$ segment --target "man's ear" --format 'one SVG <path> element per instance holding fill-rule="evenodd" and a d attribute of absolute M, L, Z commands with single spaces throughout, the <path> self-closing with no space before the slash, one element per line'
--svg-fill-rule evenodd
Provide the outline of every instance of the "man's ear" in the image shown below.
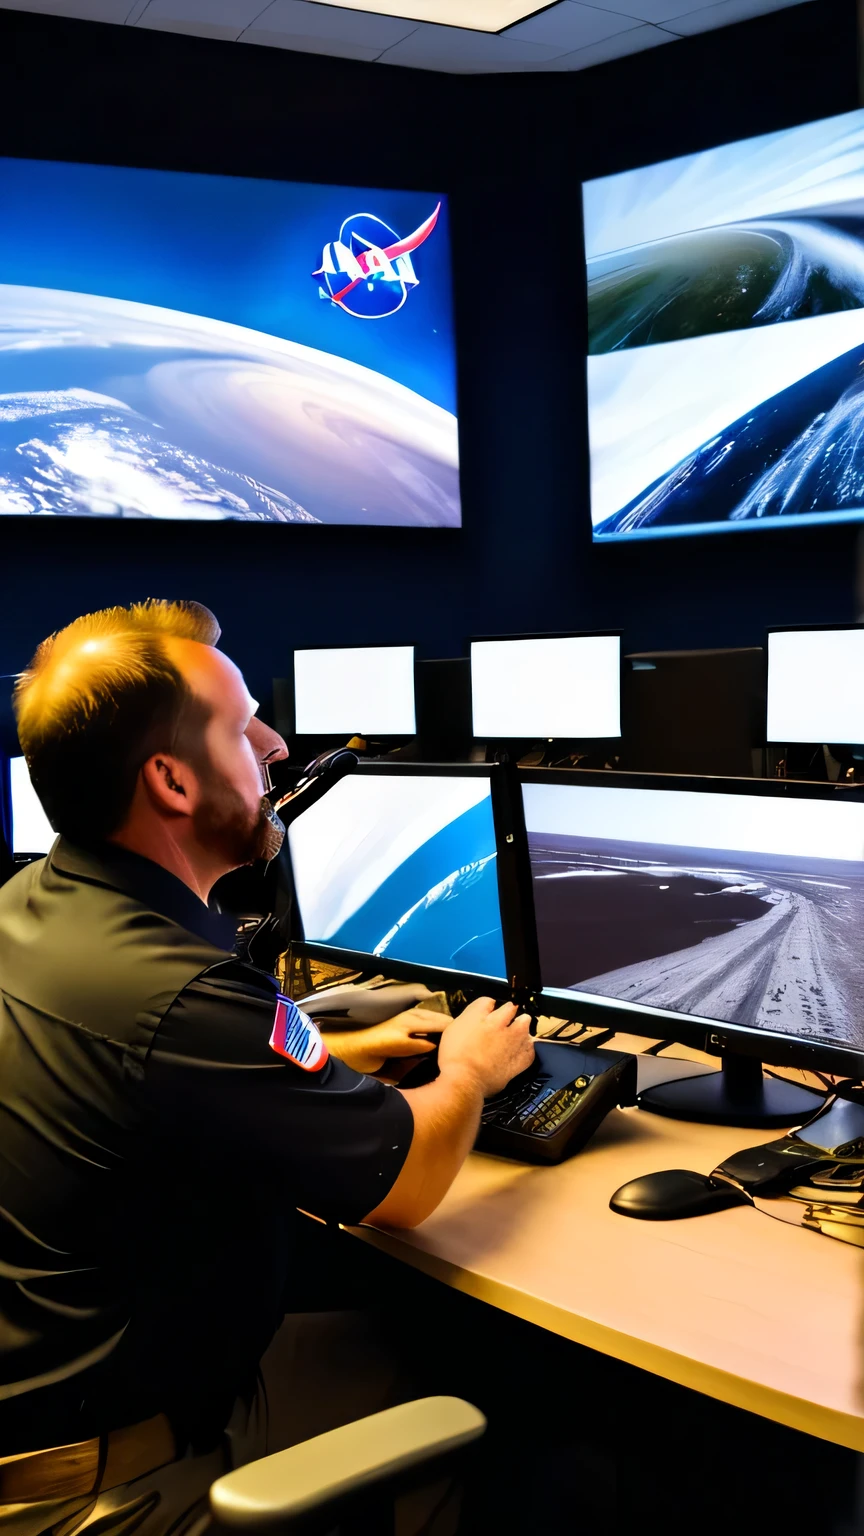
<path fill-rule="evenodd" d="M 169 754 L 155 754 L 144 763 L 141 770 L 142 782 L 147 793 L 157 809 L 164 814 L 192 816 L 199 798 L 199 785 L 197 777 L 188 764 Z"/>

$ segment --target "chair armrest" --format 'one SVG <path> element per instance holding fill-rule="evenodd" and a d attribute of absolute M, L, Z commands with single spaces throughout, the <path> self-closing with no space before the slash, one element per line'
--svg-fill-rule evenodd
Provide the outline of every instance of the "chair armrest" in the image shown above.
<path fill-rule="evenodd" d="M 219 1526 L 262 1532 L 305 1520 L 328 1505 L 368 1491 L 381 1484 L 461 1449 L 484 1434 L 487 1422 L 479 1410 L 460 1398 L 440 1396 L 415 1400 L 377 1413 L 241 1467 L 219 1478 L 210 1489 L 211 1510 Z"/>

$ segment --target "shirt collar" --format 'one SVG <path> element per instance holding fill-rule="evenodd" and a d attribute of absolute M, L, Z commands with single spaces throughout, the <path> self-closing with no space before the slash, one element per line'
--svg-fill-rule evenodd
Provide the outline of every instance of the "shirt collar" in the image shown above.
<path fill-rule="evenodd" d="M 145 906 L 220 949 L 230 952 L 234 949 L 237 927 L 236 920 L 208 906 L 174 874 L 150 859 L 112 843 L 100 843 L 86 847 L 72 843 L 61 835 L 48 858 L 54 868 L 72 876 L 123 891 Z"/>

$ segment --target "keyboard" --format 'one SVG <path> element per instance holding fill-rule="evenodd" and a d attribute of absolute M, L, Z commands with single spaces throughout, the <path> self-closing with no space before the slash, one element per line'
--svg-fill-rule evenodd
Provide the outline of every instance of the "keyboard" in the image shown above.
<path fill-rule="evenodd" d="M 486 1102 L 481 1118 L 481 1124 L 486 1125 L 494 1122 L 530 1135 L 549 1136 L 554 1134 L 580 1103 L 584 1092 L 595 1079 L 596 1074 L 581 1073 L 569 1084 L 557 1088 L 551 1085 L 548 1073 L 535 1073 L 514 1092 L 512 1084 L 501 1094 Z"/>
<path fill-rule="evenodd" d="M 636 1057 L 601 1049 L 588 1050 L 562 1042 L 535 1040 L 535 1063 L 524 1073 L 512 1081 L 502 1093 L 485 1102 L 476 1148 L 535 1162 L 559 1162 L 582 1147 L 610 1111 L 618 1105 L 632 1105 L 636 1098 Z"/>

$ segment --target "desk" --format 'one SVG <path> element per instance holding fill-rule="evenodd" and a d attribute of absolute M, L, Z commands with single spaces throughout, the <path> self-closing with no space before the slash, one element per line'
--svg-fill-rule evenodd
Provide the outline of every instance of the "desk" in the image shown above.
<path fill-rule="evenodd" d="M 439 1209 L 415 1231 L 355 1230 L 364 1240 L 457 1289 L 559 1335 L 720 1400 L 853 1450 L 864 1451 L 864 1251 L 739 1207 L 686 1221 L 646 1222 L 616 1216 L 608 1207 L 609 1196 L 624 1182 L 647 1172 L 680 1166 L 708 1172 L 730 1153 L 783 1134 L 681 1123 L 630 1109 L 613 1111 L 585 1150 L 557 1167 L 534 1167 L 483 1154 L 472 1154 Z"/>

